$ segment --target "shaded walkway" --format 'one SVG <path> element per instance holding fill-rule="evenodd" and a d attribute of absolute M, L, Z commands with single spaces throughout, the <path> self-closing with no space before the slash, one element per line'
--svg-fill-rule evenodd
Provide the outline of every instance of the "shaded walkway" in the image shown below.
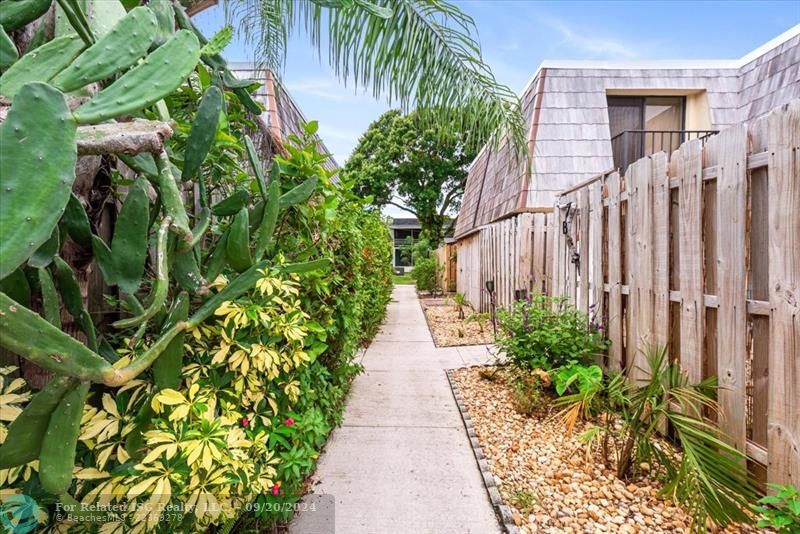
<path fill-rule="evenodd" d="M 446 377 L 443 370 L 487 360 L 485 347 L 435 348 L 412 286 L 396 286 L 383 328 L 362 358 L 366 371 L 355 379 L 346 407 L 343 425 L 333 432 L 314 476 L 313 493 L 331 495 L 335 504 L 336 534 L 474 533 L 485 534 L 500 532 Z M 327 531 L 317 526 L 322 522 L 320 512 L 301 512 L 290 527 L 293 534 L 313 534 Z"/>

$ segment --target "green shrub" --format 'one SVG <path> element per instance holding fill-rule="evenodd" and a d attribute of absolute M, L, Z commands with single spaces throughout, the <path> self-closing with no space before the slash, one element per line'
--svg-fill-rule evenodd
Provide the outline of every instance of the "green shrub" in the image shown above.
<path fill-rule="evenodd" d="M 414 265 L 412 270 L 411 275 L 415 282 L 417 290 L 424 291 L 431 293 L 437 293 L 441 292 L 441 278 L 442 268 L 439 264 L 429 242 L 423 238 L 414 245 L 413 252 Z"/>
<path fill-rule="evenodd" d="M 775 484 L 767 484 L 776 494 L 765 496 L 758 501 L 760 505 L 754 509 L 764 517 L 758 521 L 757 526 L 763 528 L 770 527 L 775 529 L 782 534 L 792 534 L 800 531 L 800 492 L 791 484 L 783 486 Z"/>
<path fill-rule="evenodd" d="M 590 364 L 596 356 L 606 350 L 608 343 L 602 332 L 590 324 L 587 315 L 566 303 L 564 299 L 556 299 L 541 295 L 536 295 L 530 300 L 517 301 L 510 310 L 499 309 L 497 317 L 499 326 L 497 340 L 498 347 L 508 358 L 510 363 L 518 367 L 531 369 L 538 368 L 548 370 L 576 363 Z"/>
<path fill-rule="evenodd" d="M 308 204 L 284 211 L 276 236 L 275 266 L 263 270 L 254 288 L 216 308 L 215 315 L 187 333 L 181 376 L 175 386 L 158 390 L 149 371 L 119 390 L 94 390 L 83 413 L 71 495 L 87 504 L 108 498 L 114 505 L 138 503 L 183 508 L 196 505 L 195 514 L 186 514 L 179 520 L 157 524 L 158 514 L 122 514 L 117 524 L 123 531 L 136 524 L 142 528 L 178 532 L 205 531 L 209 526 L 237 522 L 253 523 L 258 532 L 290 517 L 291 505 L 306 491 L 305 478 L 313 468 L 330 430 L 341 421 L 345 393 L 360 367 L 354 363 L 355 354 L 375 333 L 384 316 L 391 289 L 391 243 L 386 225 L 377 214 L 367 212 L 346 183 L 332 184 L 311 135 L 288 138 L 289 157 L 278 159 L 286 187 L 293 187 L 314 175 L 321 176 Z M 111 339 L 121 366 L 138 358 L 148 347 L 161 325 L 157 322 L 139 334 L 130 329 Z M 41 504 L 54 501 L 39 488 L 36 463 L 0 470 L 2 486 L 22 487 Z M 309 258 L 326 258 L 331 269 L 287 275 L 278 264 L 302 261 Z M 224 173 L 209 185 L 222 196 L 246 179 L 238 174 Z M 212 294 L 221 290 L 237 274 L 228 267 L 210 284 Z M 14 384 L 22 409 L 29 397 L 21 381 Z M 0 423 L 0 443 L 5 438 L 7 421 Z M 229 155 L 218 160 L 217 165 L 234 164 Z"/>

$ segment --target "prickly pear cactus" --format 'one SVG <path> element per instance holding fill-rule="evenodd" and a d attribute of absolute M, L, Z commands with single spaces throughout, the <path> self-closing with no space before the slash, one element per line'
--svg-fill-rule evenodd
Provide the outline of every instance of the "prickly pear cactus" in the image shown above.
<path fill-rule="evenodd" d="M 81 124 L 93 124 L 140 110 L 157 102 L 174 91 L 183 82 L 196 66 L 200 58 L 200 46 L 196 36 L 189 31 L 181 30 L 166 43 L 157 49 L 140 64 L 126 73 L 74 112 L 75 119 Z"/>
<path fill-rule="evenodd" d="M 0 78 L 0 94 L 12 100 L 25 84 L 33 82 L 47 82 L 69 65 L 85 46 L 82 40 L 76 36 L 64 36 L 48 43 L 25 55 L 11 66 Z"/>
<path fill-rule="evenodd" d="M 4 2 L 0 14 L 0 24 L 6 32 L 10 32 L 20 28 L 44 14 L 50 7 L 52 0 L 20 0 L 12 2 Z"/>
<path fill-rule="evenodd" d="M 77 154 L 75 139 L 77 126 L 71 115 L 64 95 L 45 83 L 30 83 L 21 88 L 5 120 L 0 127 L 0 144 L 3 148 L 3 156 L 0 160 L 0 225 L 3 233 L 0 242 L 0 279 L 4 278 L 17 268 L 50 238 L 67 205 L 75 177 Z"/>
<path fill-rule="evenodd" d="M 52 84 L 64 92 L 71 92 L 93 82 L 105 79 L 124 69 L 133 65 L 141 58 L 145 56 L 155 37 L 157 26 L 155 17 L 151 10 L 146 7 L 138 7 L 132 10 L 113 27 L 111 31 L 85 50 L 65 69 L 52 80 Z"/>

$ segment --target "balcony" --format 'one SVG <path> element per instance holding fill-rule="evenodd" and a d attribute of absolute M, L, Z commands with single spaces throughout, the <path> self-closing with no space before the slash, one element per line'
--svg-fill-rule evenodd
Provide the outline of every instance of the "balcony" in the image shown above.
<path fill-rule="evenodd" d="M 680 146 L 683 142 L 694 139 L 700 139 L 703 144 L 712 135 L 717 134 L 718 130 L 626 130 L 611 138 L 614 165 L 624 175 L 629 165 L 642 157 L 663 151 L 669 154 Z"/>

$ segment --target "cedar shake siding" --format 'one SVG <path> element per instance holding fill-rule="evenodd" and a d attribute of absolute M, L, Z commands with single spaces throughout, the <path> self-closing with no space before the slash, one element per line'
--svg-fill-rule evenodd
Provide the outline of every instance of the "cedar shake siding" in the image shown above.
<path fill-rule="evenodd" d="M 614 167 L 609 120 L 608 96 L 683 96 L 684 130 L 720 130 L 744 121 L 751 121 L 800 96 L 800 24 L 740 60 L 616 62 L 588 61 L 544 61 L 521 96 L 523 115 L 529 130 L 528 144 L 532 155 L 532 166 L 527 172 L 524 165 L 515 161 L 510 147 L 504 142 L 498 147 L 485 146 L 471 165 L 455 233 L 456 238 L 464 237 L 481 226 L 523 211 L 538 211 L 552 208 L 557 193 Z"/>

